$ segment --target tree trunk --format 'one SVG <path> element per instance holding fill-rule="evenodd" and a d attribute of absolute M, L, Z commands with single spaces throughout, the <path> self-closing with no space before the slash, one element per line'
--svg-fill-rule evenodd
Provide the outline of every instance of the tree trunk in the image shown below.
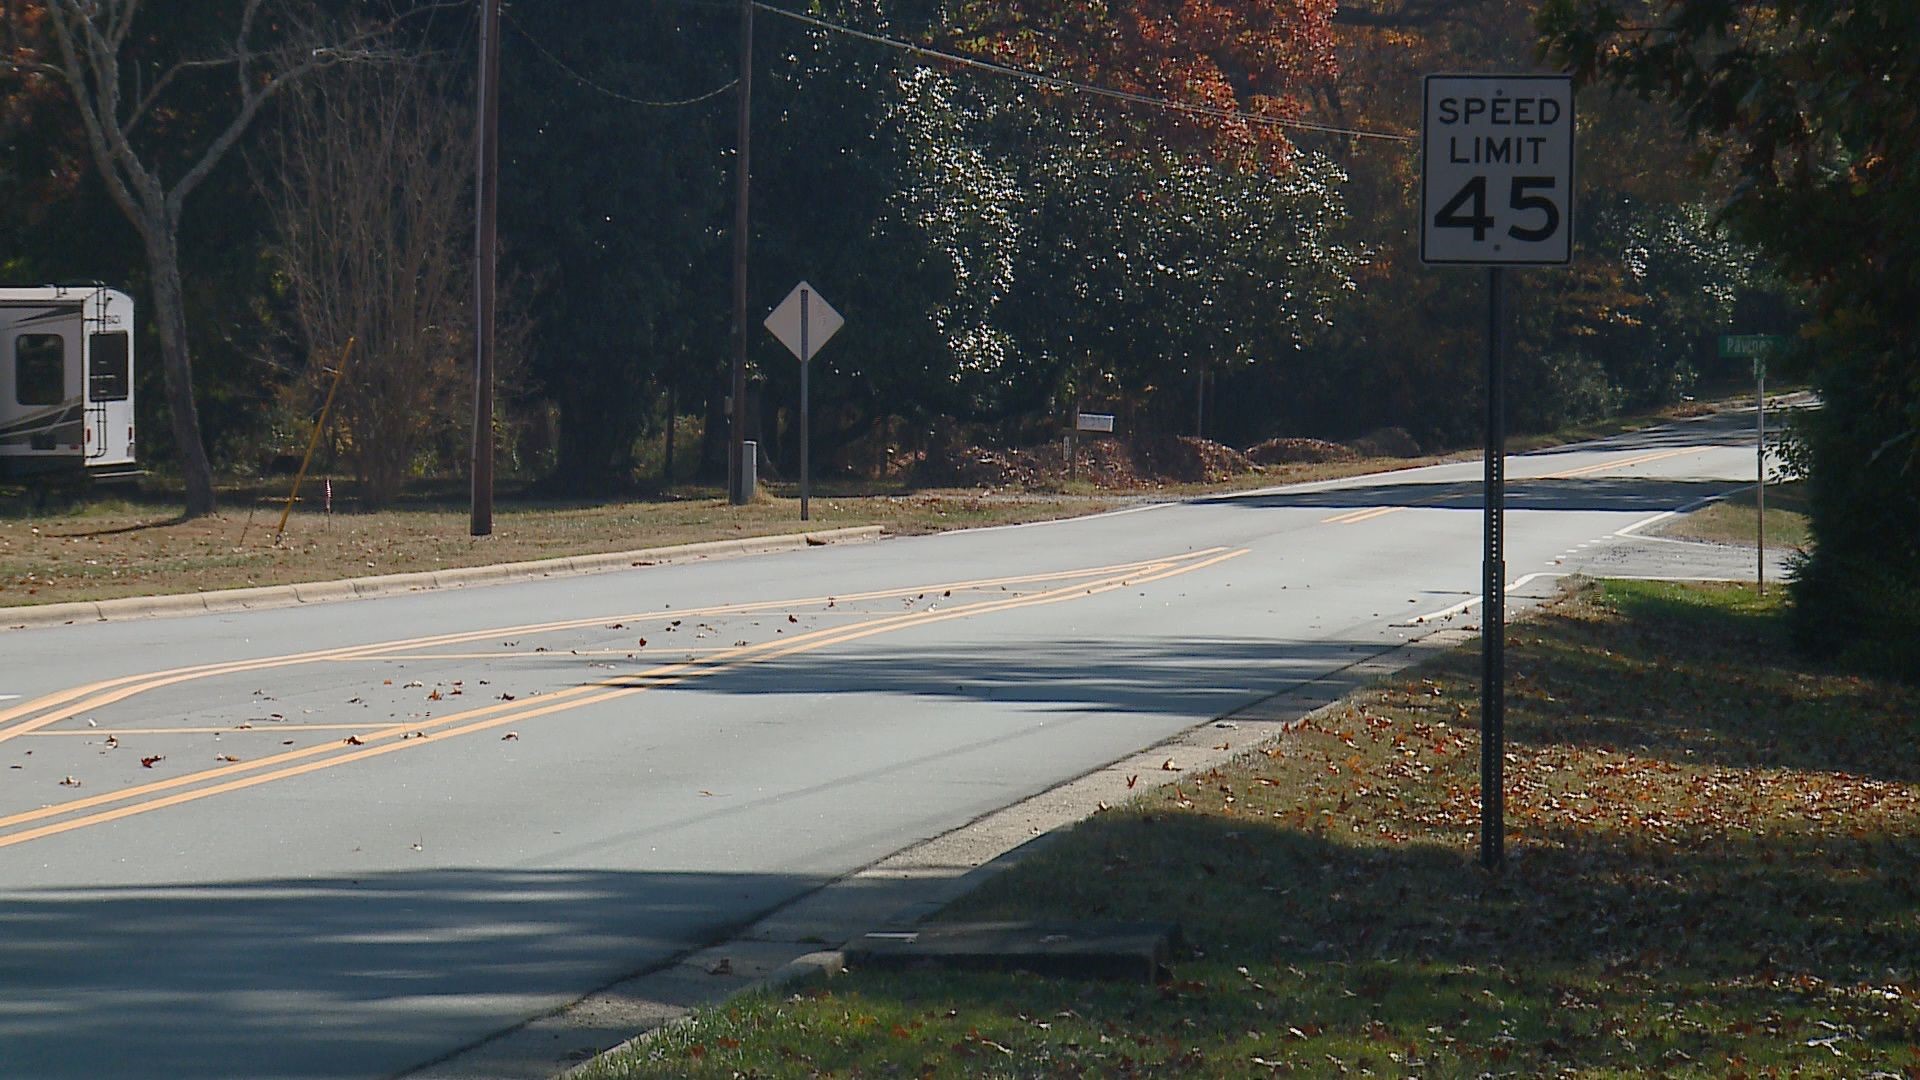
<path fill-rule="evenodd" d="M 194 395 L 187 331 L 183 283 L 180 268 L 177 233 L 169 223 L 150 223 L 144 230 L 154 305 L 154 316 L 160 339 L 165 387 L 172 429 L 186 490 L 185 516 L 191 518 L 211 514 L 216 508 L 211 466 L 203 443 Z"/>

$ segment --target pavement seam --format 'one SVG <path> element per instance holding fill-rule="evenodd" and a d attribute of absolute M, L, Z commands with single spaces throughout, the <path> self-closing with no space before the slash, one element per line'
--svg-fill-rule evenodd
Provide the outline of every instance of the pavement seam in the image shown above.
<path fill-rule="evenodd" d="M 724 558 L 784 552 L 828 544 L 872 541 L 884 536 L 883 526 L 858 526 L 773 536 L 720 540 L 619 552 L 582 555 L 472 567 L 191 593 L 0 608 L 0 627 L 16 630 L 83 622 L 256 610 L 426 591 L 607 572 L 694 559 Z"/>

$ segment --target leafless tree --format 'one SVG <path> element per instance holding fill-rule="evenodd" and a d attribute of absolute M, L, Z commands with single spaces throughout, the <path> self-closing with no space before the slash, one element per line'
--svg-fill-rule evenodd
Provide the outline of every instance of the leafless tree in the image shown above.
<path fill-rule="evenodd" d="M 372 504 L 385 504 L 397 494 L 417 456 L 464 419 L 464 357 L 470 350 L 471 330 L 464 316 L 471 277 L 466 217 L 474 163 L 470 112 L 455 102 L 444 74 L 425 61 L 404 66 L 355 66 L 326 73 L 290 93 L 280 108 L 283 119 L 268 135 L 269 164 L 256 173 L 278 230 L 277 254 L 311 355 L 331 362 L 351 337 L 360 343 L 336 404 L 340 439 Z"/>
<path fill-rule="evenodd" d="M 185 202 L 250 128 L 268 101 L 317 71 L 350 61 L 380 58 L 387 24 L 347 26 L 321 16 L 318 5 L 292 0 L 236 0 L 190 13 L 143 10 L 142 0 L 11 0 L 4 9 L 11 48 L 0 60 L 0 72 L 55 80 L 65 87 L 78 112 L 91 155 L 109 194 L 141 236 L 148 265 L 170 414 L 186 487 L 186 514 L 197 517 L 215 509 L 212 473 L 197 414 L 180 257 L 180 226 Z M 185 28 L 218 32 L 215 38 L 184 40 Z M 191 114 L 197 122 L 177 122 L 181 114 Z"/>

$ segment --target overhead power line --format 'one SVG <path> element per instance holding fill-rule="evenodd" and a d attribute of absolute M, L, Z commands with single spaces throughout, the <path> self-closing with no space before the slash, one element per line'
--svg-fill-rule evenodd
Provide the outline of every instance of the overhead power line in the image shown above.
<path fill-rule="evenodd" d="M 542 57 L 579 84 L 604 96 L 628 104 L 657 108 L 684 107 L 703 103 L 728 92 L 738 86 L 738 79 L 733 79 L 713 90 L 697 96 L 673 100 L 649 100 L 626 94 L 606 87 L 582 74 L 568 65 L 529 33 L 504 8 L 502 14 L 515 32 L 526 41 Z"/>
<path fill-rule="evenodd" d="M 1311 131 L 1321 133 L 1411 143 L 1415 141 L 1413 136 L 1399 133 L 1350 128 L 1191 103 L 1062 78 L 976 57 L 940 50 L 838 24 L 820 18 L 779 8 L 755 0 L 753 7 L 784 18 L 921 57 L 1051 88 L 1196 116 L 1241 122 L 1251 125 Z"/>

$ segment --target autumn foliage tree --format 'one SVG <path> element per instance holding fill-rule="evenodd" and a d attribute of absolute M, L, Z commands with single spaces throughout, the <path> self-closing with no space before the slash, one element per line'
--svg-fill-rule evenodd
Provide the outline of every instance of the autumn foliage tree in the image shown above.
<path fill-rule="evenodd" d="M 1120 0 L 1116 3 L 967 0 L 958 7 L 954 42 L 1045 73 L 1188 106 L 1188 110 L 1146 110 L 1139 114 L 1155 135 L 1190 144 L 1197 133 L 1209 136 L 1218 157 L 1243 165 L 1284 163 L 1294 148 L 1281 126 L 1259 121 L 1297 121 L 1309 107 L 1308 88 L 1338 75 L 1331 23 L 1338 0 Z"/>

